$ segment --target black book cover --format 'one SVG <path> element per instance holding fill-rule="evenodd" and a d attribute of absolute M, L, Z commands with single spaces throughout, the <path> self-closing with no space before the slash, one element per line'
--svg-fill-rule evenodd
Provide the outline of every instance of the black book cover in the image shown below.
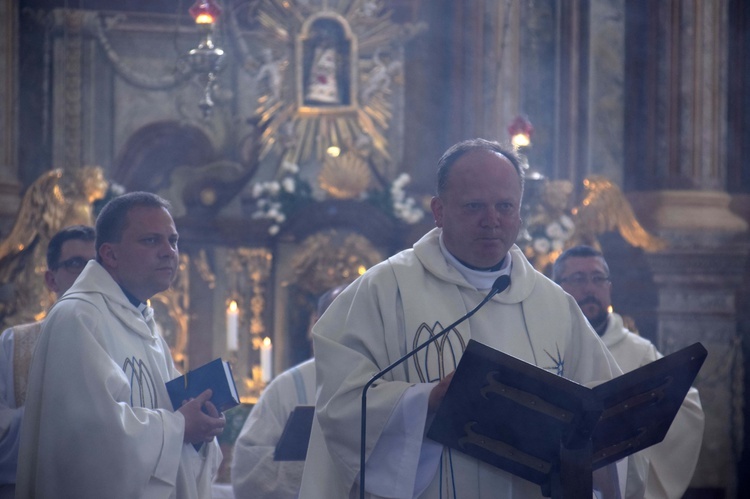
<path fill-rule="evenodd" d="M 592 469 L 596 469 L 661 441 L 669 427 L 706 356 L 706 351 L 700 342 L 591 389 L 470 339 L 442 403 L 427 433 L 429 438 L 537 484 L 548 484 L 551 473 L 559 469 L 560 447 L 577 448 L 592 440 Z"/>
<path fill-rule="evenodd" d="M 315 408 L 314 406 L 306 405 L 301 405 L 296 407 L 291 413 L 285 425 L 284 429 L 275 449 L 274 460 L 279 461 L 305 461 L 311 431 Z"/>
<path fill-rule="evenodd" d="M 167 390 L 174 409 L 181 407 L 184 401 L 194 398 L 207 389 L 212 389 L 212 396 L 211 401 L 219 411 L 223 412 L 240 404 L 239 396 L 229 363 L 218 358 L 166 383 Z"/>

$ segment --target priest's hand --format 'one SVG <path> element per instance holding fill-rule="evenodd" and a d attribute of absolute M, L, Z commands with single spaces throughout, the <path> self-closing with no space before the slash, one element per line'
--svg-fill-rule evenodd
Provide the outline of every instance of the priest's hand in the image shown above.
<path fill-rule="evenodd" d="M 195 398 L 185 402 L 178 410 L 183 414 L 185 421 L 184 435 L 183 440 L 187 443 L 198 444 L 204 442 L 209 442 L 222 433 L 226 422 L 225 418 L 210 401 L 212 394 L 212 390 L 208 389 Z"/>
<path fill-rule="evenodd" d="M 441 380 L 430 392 L 428 406 L 428 413 L 435 413 L 442 402 L 455 371 L 453 371 Z"/>

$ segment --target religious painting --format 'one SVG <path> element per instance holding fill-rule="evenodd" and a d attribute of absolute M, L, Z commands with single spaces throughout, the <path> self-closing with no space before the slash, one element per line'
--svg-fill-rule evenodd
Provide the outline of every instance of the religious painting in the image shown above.
<path fill-rule="evenodd" d="M 349 110 L 355 104 L 356 92 L 353 88 L 357 76 L 352 74 L 356 58 L 356 39 L 352 34 L 345 19 L 332 13 L 322 13 L 310 18 L 304 23 L 297 42 L 297 54 L 298 62 L 297 69 L 298 105 L 301 112 L 340 112 Z"/>

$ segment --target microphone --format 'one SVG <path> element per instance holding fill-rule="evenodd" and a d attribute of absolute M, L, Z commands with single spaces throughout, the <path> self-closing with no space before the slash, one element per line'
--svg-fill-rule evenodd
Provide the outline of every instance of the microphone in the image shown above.
<path fill-rule="evenodd" d="M 472 316 L 489 301 L 492 297 L 506 290 L 510 284 L 510 275 L 501 275 L 495 280 L 490 291 L 480 303 L 473 309 L 453 323 L 448 326 L 443 328 L 440 332 L 424 342 L 417 347 L 383 369 L 374 375 L 365 385 L 362 392 L 361 407 L 361 437 L 360 460 L 360 499 L 364 499 L 365 491 L 366 438 L 366 395 L 369 388 L 378 380 L 393 369 L 420 351 L 452 330 L 458 325 Z"/>

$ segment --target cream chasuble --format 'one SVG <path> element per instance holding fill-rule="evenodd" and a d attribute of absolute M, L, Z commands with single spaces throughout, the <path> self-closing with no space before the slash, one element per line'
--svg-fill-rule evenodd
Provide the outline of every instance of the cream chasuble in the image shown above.
<path fill-rule="evenodd" d="M 222 456 L 215 441 L 204 444 L 200 453 L 183 441 L 184 417 L 173 411 L 164 383 L 178 376 L 166 342 L 155 330 L 152 308 L 142 313 L 129 302 L 120 288 L 97 262 L 91 260 L 73 286 L 53 307 L 45 322 L 32 364 L 21 436 L 16 497 L 95 499 L 135 498 L 196 499 L 210 496 L 210 486 Z"/>
<path fill-rule="evenodd" d="M 475 307 L 488 292 L 471 287 L 459 272 L 440 253 L 438 229 L 427 234 L 410 250 L 406 250 L 373 268 L 347 289 L 333 304 L 314 328 L 318 389 L 316 418 L 303 479 L 300 498 L 358 497 L 361 392 L 364 385 L 373 375 Z M 601 341 L 591 329 L 572 298 L 562 292 L 559 287 L 533 269 L 517 247 L 510 251 L 513 260 L 510 287 L 495 297 L 473 316 L 432 346 L 389 373 L 368 391 L 367 456 L 371 453 L 402 394 L 410 385 L 436 380 L 454 370 L 469 339 L 474 339 L 553 372 L 585 384 L 602 382 L 619 374 L 619 370 Z M 542 497 L 538 486 L 456 452 L 444 451 L 443 461 L 420 499 L 457 498 L 473 499 Z M 414 484 L 418 456 L 395 452 L 393 458 L 403 472 L 398 479 Z M 421 440 L 426 427 L 422 423 L 421 432 L 412 436 Z"/>

